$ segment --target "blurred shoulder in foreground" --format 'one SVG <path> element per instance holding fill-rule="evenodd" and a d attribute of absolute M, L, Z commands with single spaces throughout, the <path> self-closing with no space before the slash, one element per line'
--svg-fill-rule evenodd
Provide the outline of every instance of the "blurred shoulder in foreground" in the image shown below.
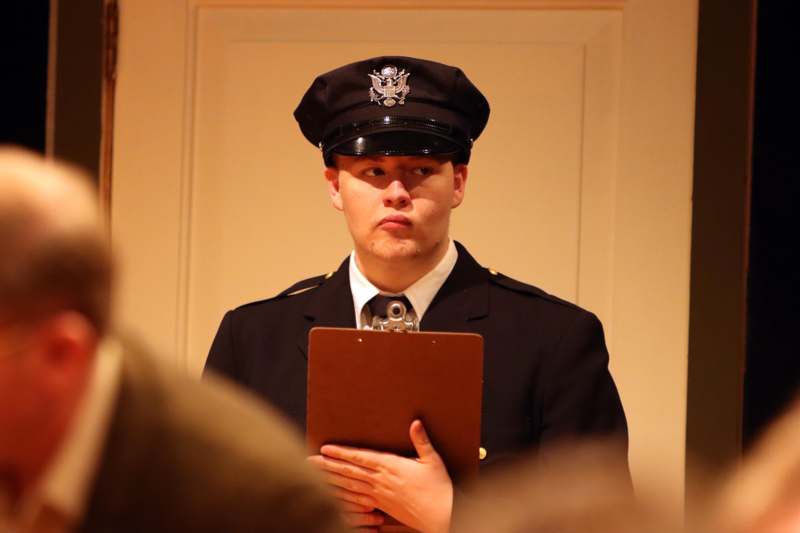
<path fill-rule="evenodd" d="M 561 445 L 497 472 L 483 478 L 462 496 L 462 511 L 456 518 L 453 533 L 664 533 L 681 531 L 679 513 L 662 501 L 651 501 L 636 497 L 632 489 L 625 459 L 619 452 L 618 442 L 596 441 Z"/>
<path fill-rule="evenodd" d="M 712 518 L 712 525 L 716 530 L 728 533 L 795 533 L 800 531 L 800 399 L 786 413 L 773 424 L 745 457 L 740 466 L 734 470 L 722 488 Z"/>
<path fill-rule="evenodd" d="M 187 531 L 198 532 L 241 531 L 293 531 L 340 532 L 338 513 L 319 486 L 313 472 L 307 471 L 303 453 L 297 437 L 272 409 L 223 381 L 210 378 L 202 382 L 185 377 L 157 362 L 135 343 L 128 340 L 117 344 L 123 353 L 121 383 L 114 416 L 85 519 L 84 531 Z"/>

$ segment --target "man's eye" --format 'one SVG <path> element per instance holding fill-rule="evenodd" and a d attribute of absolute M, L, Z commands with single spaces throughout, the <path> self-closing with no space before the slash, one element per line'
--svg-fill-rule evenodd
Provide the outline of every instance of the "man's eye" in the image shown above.
<path fill-rule="evenodd" d="M 365 175 L 370 177 L 381 176 L 385 174 L 385 173 L 382 168 L 376 167 L 372 167 L 374 168 L 369 168 L 364 171 Z"/>
<path fill-rule="evenodd" d="M 428 176 L 432 174 L 434 170 L 430 167 L 417 167 L 413 169 L 413 173 L 422 176 Z"/>

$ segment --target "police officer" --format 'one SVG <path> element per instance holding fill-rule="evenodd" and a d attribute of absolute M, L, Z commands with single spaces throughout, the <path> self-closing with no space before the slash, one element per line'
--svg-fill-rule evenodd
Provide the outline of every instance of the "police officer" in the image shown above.
<path fill-rule="evenodd" d="M 221 372 L 265 397 L 304 428 L 308 332 L 314 326 L 371 327 L 380 324 L 383 305 L 374 305 L 383 295 L 402 299 L 414 324 L 422 330 L 478 333 L 484 337 L 484 385 L 481 441 L 484 457 L 482 468 L 565 438 L 618 435 L 623 450 L 627 447 L 626 422 L 615 385 L 608 371 L 608 356 L 600 323 L 593 314 L 533 287 L 480 266 L 462 245 L 449 238 L 450 212 L 464 200 L 471 149 L 488 121 L 489 106 L 484 96 L 458 68 L 412 57 L 376 57 L 343 66 L 316 77 L 294 113 L 304 136 L 322 151 L 328 189 L 334 208 L 343 212 L 355 249 L 334 273 L 299 282 L 274 298 L 244 305 L 225 314 L 212 346 L 206 368 Z M 427 533 L 447 532 L 453 508 L 453 484 L 419 420 L 408 428 L 419 458 L 409 459 L 378 451 L 326 445 L 312 460 L 327 473 L 352 526 L 375 527 L 382 524 L 384 511 L 408 526 Z"/>

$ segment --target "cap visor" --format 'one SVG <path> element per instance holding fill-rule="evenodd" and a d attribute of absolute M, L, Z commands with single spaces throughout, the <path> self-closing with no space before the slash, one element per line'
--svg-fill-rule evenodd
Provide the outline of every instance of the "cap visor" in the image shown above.
<path fill-rule="evenodd" d="M 398 130 L 394 131 L 387 131 L 360 136 L 340 142 L 333 146 L 329 147 L 328 151 L 339 154 L 355 156 L 380 154 L 385 155 L 418 155 L 447 154 L 462 151 L 463 147 L 451 140 L 434 134 L 405 130 Z"/>

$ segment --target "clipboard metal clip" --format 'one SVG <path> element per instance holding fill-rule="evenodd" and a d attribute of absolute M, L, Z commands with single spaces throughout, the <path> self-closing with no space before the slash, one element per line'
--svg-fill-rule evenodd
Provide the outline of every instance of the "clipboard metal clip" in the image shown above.
<path fill-rule="evenodd" d="M 408 311 L 404 303 L 399 300 L 393 300 L 388 303 L 387 307 L 386 318 L 382 318 L 378 316 L 373 316 L 372 320 L 371 329 L 378 331 L 419 331 L 419 322 L 416 315 L 413 310 Z"/>

